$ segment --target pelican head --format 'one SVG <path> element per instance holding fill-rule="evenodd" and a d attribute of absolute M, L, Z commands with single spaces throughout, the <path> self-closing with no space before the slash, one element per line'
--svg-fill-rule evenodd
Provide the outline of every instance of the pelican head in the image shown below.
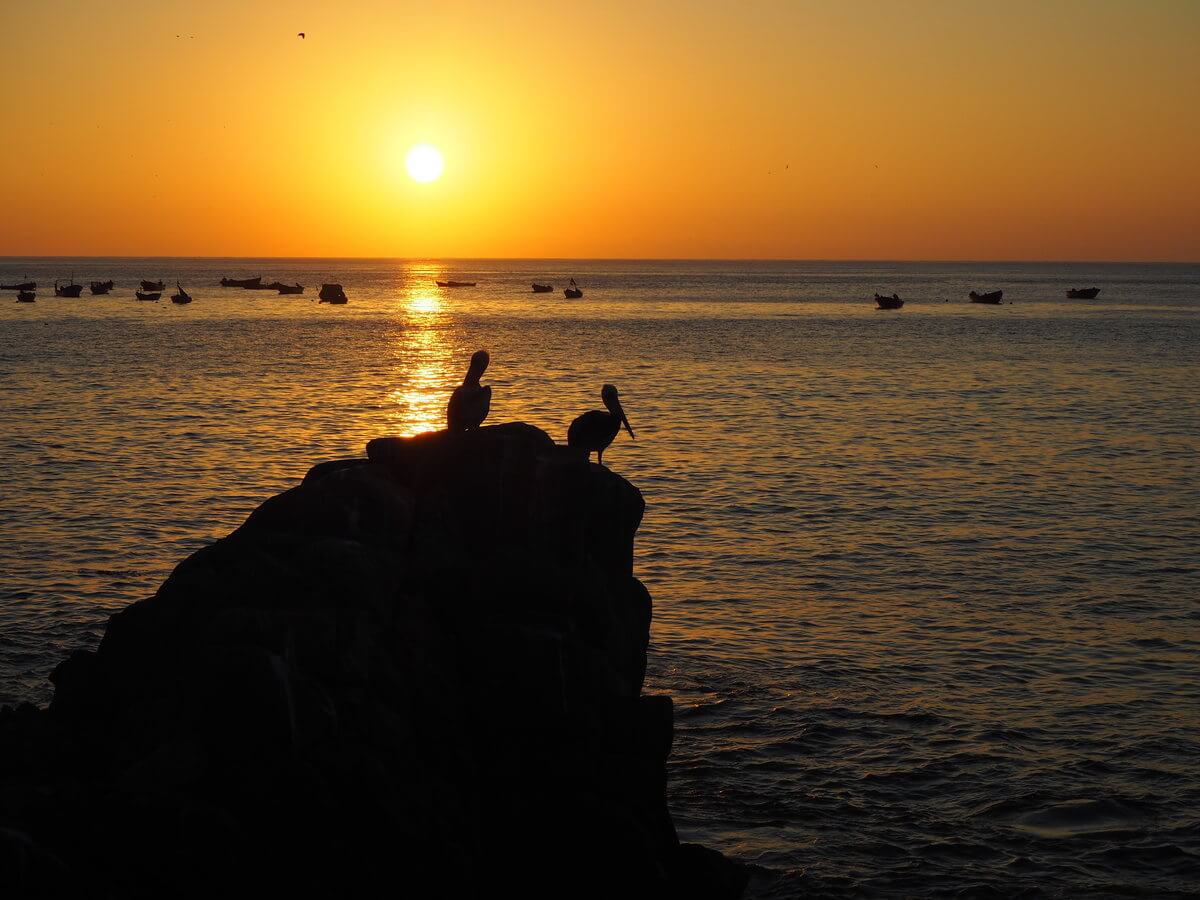
<path fill-rule="evenodd" d="M 618 417 L 625 429 L 630 435 L 631 438 L 635 439 L 634 433 L 630 426 L 626 415 L 621 405 L 616 387 L 610 384 L 605 384 L 602 389 L 601 396 L 605 406 L 613 415 Z"/>
<path fill-rule="evenodd" d="M 483 350 L 479 350 L 473 354 L 464 383 L 472 383 L 477 384 L 486 370 L 490 361 L 490 357 L 487 351 Z"/>

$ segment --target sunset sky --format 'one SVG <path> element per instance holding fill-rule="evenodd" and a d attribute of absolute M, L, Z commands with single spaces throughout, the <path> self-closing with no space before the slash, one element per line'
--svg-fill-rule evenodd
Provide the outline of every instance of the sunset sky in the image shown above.
<path fill-rule="evenodd" d="M 0 89 L 0 255 L 182 255 L 1200 260 L 1200 2 L 895 2 L 567 2 L 225 2 L 0 0 L 6 71 Z M 422 185 L 405 172 L 404 156 L 417 142 L 435 145 L 446 160 L 442 177 Z"/>

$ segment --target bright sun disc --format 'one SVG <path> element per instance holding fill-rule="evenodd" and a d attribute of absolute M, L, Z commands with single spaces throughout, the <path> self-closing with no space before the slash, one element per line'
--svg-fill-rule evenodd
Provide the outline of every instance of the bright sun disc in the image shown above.
<path fill-rule="evenodd" d="M 427 144 L 418 144 L 410 149 L 406 157 L 406 167 L 409 174 L 416 182 L 428 183 L 437 179 L 443 173 L 444 163 L 441 153 L 434 146 Z"/>

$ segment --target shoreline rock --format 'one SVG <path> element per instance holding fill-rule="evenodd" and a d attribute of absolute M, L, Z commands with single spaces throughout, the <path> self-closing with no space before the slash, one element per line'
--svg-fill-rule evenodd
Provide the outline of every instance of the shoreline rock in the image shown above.
<path fill-rule="evenodd" d="M 315 897 L 375 895 L 379 885 L 418 896 L 736 898 L 745 887 L 745 869 L 706 849 L 679 843 L 666 802 L 666 765 L 673 734 L 671 699 L 642 695 L 652 598 L 633 574 L 633 541 L 645 507 L 640 491 L 610 470 L 586 462 L 531 426 L 512 422 L 454 436 L 445 432 L 370 441 L 366 458 L 319 463 L 295 487 L 263 502 L 237 530 L 180 563 L 155 595 L 112 616 L 97 651 L 76 651 L 53 671 L 54 697 L 47 711 L 25 705 L 0 711 L 0 886 L 19 896 L 207 896 L 232 889 Z"/>

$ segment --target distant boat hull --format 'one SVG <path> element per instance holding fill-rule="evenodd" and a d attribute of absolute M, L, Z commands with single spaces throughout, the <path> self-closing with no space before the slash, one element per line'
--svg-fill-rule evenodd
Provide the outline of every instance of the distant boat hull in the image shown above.
<path fill-rule="evenodd" d="M 974 303 L 993 304 L 998 304 L 1002 301 L 1003 291 L 1001 290 L 991 292 L 979 293 L 972 291 L 969 294 L 970 301 Z"/>
<path fill-rule="evenodd" d="M 882 310 L 889 309 L 899 309 L 903 306 L 905 301 L 896 297 L 889 297 L 876 294 L 874 298 L 877 304 L 877 308 Z"/>
<path fill-rule="evenodd" d="M 1100 292 L 1100 288 L 1090 288 L 1086 289 L 1069 289 L 1066 293 L 1067 297 L 1073 299 L 1095 299 Z"/>
<path fill-rule="evenodd" d="M 564 290 L 564 297 L 567 299 L 578 299 L 582 297 L 583 293 L 582 289 L 574 288 L 569 288 Z"/>
<path fill-rule="evenodd" d="M 477 282 L 462 282 L 450 280 L 451 281 L 435 281 L 436 285 L 440 287 L 450 288 L 473 287 L 477 287 Z"/>
<path fill-rule="evenodd" d="M 36 294 L 31 290 L 20 290 L 17 295 L 17 302 L 28 303 L 35 302 Z"/>
<path fill-rule="evenodd" d="M 161 281 L 155 282 L 143 280 L 140 282 L 142 290 L 147 292 L 162 291 L 166 285 Z"/>
<path fill-rule="evenodd" d="M 138 301 L 158 301 L 161 297 L 161 292 L 149 292 L 135 291 L 135 296 Z"/>
<path fill-rule="evenodd" d="M 56 284 L 54 290 L 56 296 L 66 298 L 79 298 L 83 289 L 82 285 L 72 284 L 65 285 L 60 287 Z"/>
<path fill-rule="evenodd" d="M 31 291 L 36 290 L 36 282 L 23 282 L 25 283 L 16 284 L 0 285 L 0 290 Z"/>
<path fill-rule="evenodd" d="M 535 293 L 551 293 L 553 290 L 553 286 L 534 283 L 531 290 Z"/>
<path fill-rule="evenodd" d="M 92 295 L 102 295 L 107 294 L 114 288 L 114 282 L 110 280 L 106 282 L 90 282 L 90 291 Z"/>
<path fill-rule="evenodd" d="M 319 293 L 319 301 L 323 303 L 327 303 L 338 305 L 347 303 L 348 299 L 345 294 L 342 285 L 334 283 L 323 284 Z"/>
<path fill-rule="evenodd" d="M 231 279 L 224 277 L 220 280 L 221 287 L 233 287 L 251 289 L 256 289 L 261 286 L 261 276 L 248 279 Z"/>
<path fill-rule="evenodd" d="M 192 302 L 192 298 L 187 295 L 173 295 L 171 298 L 172 303 L 180 305 L 188 304 Z"/>
<path fill-rule="evenodd" d="M 304 290 L 303 286 L 297 284 L 292 286 L 282 285 L 278 288 L 278 293 L 281 295 L 296 295 L 303 294 Z"/>

